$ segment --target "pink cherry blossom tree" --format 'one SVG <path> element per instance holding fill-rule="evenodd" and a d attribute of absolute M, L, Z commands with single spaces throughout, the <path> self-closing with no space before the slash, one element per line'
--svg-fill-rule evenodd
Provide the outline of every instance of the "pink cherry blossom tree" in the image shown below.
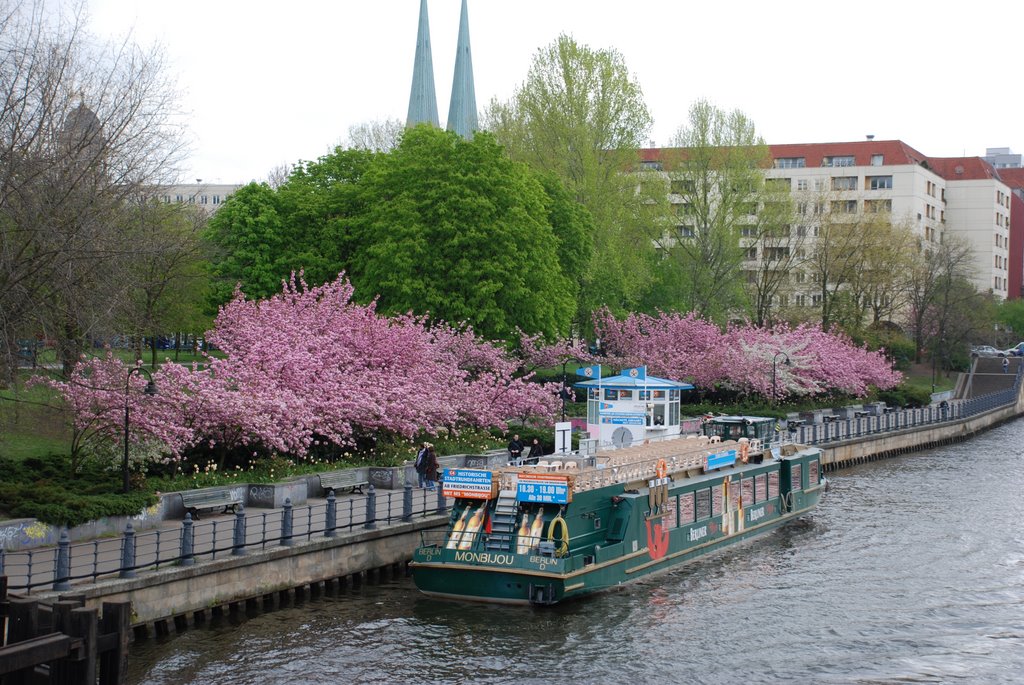
<path fill-rule="evenodd" d="M 808 396 L 837 392 L 863 397 L 871 387 L 886 389 L 899 384 L 902 374 L 893 370 L 883 351 L 873 352 L 857 346 L 846 336 L 838 331 L 824 332 L 813 326 L 761 328 L 748 324 L 732 326 L 725 331 L 693 314 L 663 313 L 657 316 L 633 314 L 619 321 L 606 309 L 595 313 L 595 326 L 614 362 L 624 366 L 647 364 L 650 373 L 692 382 L 700 388 L 724 387 L 742 393 L 756 393 L 767 397 Z"/>

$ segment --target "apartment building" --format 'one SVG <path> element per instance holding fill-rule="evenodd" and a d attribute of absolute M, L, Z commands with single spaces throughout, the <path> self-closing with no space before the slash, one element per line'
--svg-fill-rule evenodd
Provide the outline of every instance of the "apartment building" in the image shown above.
<path fill-rule="evenodd" d="M 998 170 L 980 157 L 931 158 L 899 140 L 877 141 L 870 138 L 864 141 L 773 145 L 769 146 L 773 163 L 766 176 L 791 191 L 800 224 L 797 229 L 812 241 L 824 213 L 837 213 L 854 217 L 872 213 L 889 213 L 892 221 L 909 226 L 925 248 L 928 243 L 939 244 L 953 234 L 967 241 L 973 252 L 971 279 L 980 292 L 990 292 L 999 299 L 1021 297 L 1022 264 L 1011 266 L 1011 189 Z M 660 168 L 661 149 L 641 150 L 643 167 Z M 1024 253 L 1024 240 L 1013 241 L 1015 252 Z M 797 293 L 795 305 L 815 303 Z M 1020 198 L 1024 201 L 1024 180 L 1022 176 Z M 1015 260 L 1023 261 L 1020 253 Z"/>
<path fill-rule="evenodd" d="M 229 196 L 243 186 L 239 184 L 207 184 L 198 179 L 196 184 L 184 184 L 160 187 L 154 193 L 162 203 L 192 204 L 209 214 L 216 212 Z"/>

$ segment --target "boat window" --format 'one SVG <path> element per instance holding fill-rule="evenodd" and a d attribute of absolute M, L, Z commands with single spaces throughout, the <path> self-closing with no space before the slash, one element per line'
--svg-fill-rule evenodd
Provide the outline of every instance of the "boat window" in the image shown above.
<path fill-rule="evenodd" d="M 677 504 L 677 496 L 668 496 L 662 506 L 662 511 L 664 515 L 662 521 L 664 529 L 673 529 L 678 527 Z"/>
<path fill-rule="evenodd" d="M 663 390 L 655 390 L 654 392 L 653 390 L 653 395 L 654 399 L 659 399 L 664 400 L 666 397 L 666 392 Z"/>
<path fill-rule="evenodd" d="M 588 416 L 587 420 L 589 424 L 596 424 L 600 422 L 599 407 L 599 402 L 595 401 L 590 401 L 588 404 Z"/>
<path fill-rule="evenodd" d="M 808 479 L 809 487 L 813 487 L 819 483 L 819 463 L 816 459 L 810 461 L 808 465 Z"/>
<path fill-rule="evenodd" d="M 744 507 L 754 503 L 754 479 L 749 477 L 742 479 L 742 497 L 741 501 Z"/>
<path fill-rule="evenodd" d="M 588 398 L 594 400 L 600 400 L 600 395 L 599 390 L 595 388 L 588 389 Z"/>
<path fill-rule="evenodd" d="M 779 495 L 779 491 L 780 475 L 778 471 L 773 471 L 768 474 L 768 499 L 777 498 Z"/>
<path fill-rule="evenodd" d="M 723 487 L 720 483 L 712 488 L 712 516 L 717 516 L 721 514 L 724 508 L 723 493 Z"/>
<path fill-rule="evenodd" d="M 679 425 L 680 421 L 680 406 L 678 401 L 673 401 L 669 406 L 669 425 Z"/>
<path fill-rule="evenodd" d="M 693 492 L 680 494 L 679 498 L 680 518 L 681 524 L 687 524 L 695 521 L 695 506 L 694 502 L 695 496 Z"/>
<path fill-rule="evenodd" d="M 647 390 L 642 390 L 638 392 L 639 400 L 650 400 L 651 395 L 651 391 Z"/>
<path fill-rule="evenodd" d="M 801 480 L 801 466 L 798 464 L 793 464 L 791 472 L 791 490 L 798 490 L 802 489 Z"/>
<path fill-rule="evenodd" d="M 767 474 L 761 474 L 755 477 L 755 502 L 761 502 L 766 500 L 768 496 L 767 493 Z"/>
<path fill-rule="evenodd" d="M 665 420 L 666 406 L 663 404 L 654 404 L 653 406 L 648 408 L 647 416 L 648 426 L 665 426 Z"/>
<path fill-rule="evenodd" d="M 625 399 L 631 400 L 633 397 L 633 390 L 618 390 L 618 399 L 623 400 L 627 400 Z"/>
<path fill-rule="evenodd" d="M 618 391 L 614 389 L 605 389 L 605 400 L 614 401 L 618 399 Z"/>
<path fill-rule="evenodd" d="M 696 492 L 696 512 L 698 520 L 711 517 L 711 493 L 709 489 L 705 488 Z"/>

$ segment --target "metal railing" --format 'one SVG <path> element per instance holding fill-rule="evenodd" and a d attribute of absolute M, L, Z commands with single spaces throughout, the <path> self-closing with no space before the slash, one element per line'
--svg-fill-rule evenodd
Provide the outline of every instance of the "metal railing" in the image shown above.
<path fill-rule="evenodd" d="M 789 439 L 798 443 L 819 445 L 837 441 L 854 440 L 871 435 L 961 420 L 1016 403 L 1019 398 L 1022 376 L 1018 370 L 1012 387 L 982 396 L 963 400 L 955 400 L 920 408 L 897 410 L 880 415 L 834 420 L 818 424 L 803 424 L 789 431 Z"/>
<path fill-rule="evenodd" d="M 179 526 L 136 533 L 129 522 L 122 536 L 71 544 L 66 529 L 61 531 L 59 543 L 54 547 L 8 553 L 0 549 L 0 575 L 7 575 L 9 590 L 29 592 L 39 588 L 68 591 L 74 582 L 89 582 L 111 577 L 134 578 L 139 571 L 194 564 L 198 561 L 245 555 L 250 550 L 292 545 L 299 541 L 335 537 L 339 531 L 348 531 L 445 514 L 449 508 L 440 490 L 414 489 L 408 484 L 402 491 L 377 492 L 371 485 L 366 495 L 338 499 L 332 490 L 323 503 L 295 506 L 288 499 L 282 508 L 251 514 L 240 507 L 232 519 L 193 522 L 188 513 Z"/>

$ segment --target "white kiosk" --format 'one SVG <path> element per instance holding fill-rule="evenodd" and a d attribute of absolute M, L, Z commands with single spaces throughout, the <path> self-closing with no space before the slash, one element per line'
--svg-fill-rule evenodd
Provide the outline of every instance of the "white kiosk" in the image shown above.
<path fill-rule="evenodd" d="M 588 367 L 597 370 L 595 374 L 580 374 L 598 376 L 590 380 L 577 383 L 576 387 L 585 389 L 587 393 L 587 430 L 591 438 L 598 440 L 598 444 L 622 447 L 649 439 L 659 439 L 680 434 L 680 397 L 683 390 L 693 389 L 693 385 L 646 375 L 645 367 L 624 370 L 620 375 L 599 379 L 600 367 Z"/>

